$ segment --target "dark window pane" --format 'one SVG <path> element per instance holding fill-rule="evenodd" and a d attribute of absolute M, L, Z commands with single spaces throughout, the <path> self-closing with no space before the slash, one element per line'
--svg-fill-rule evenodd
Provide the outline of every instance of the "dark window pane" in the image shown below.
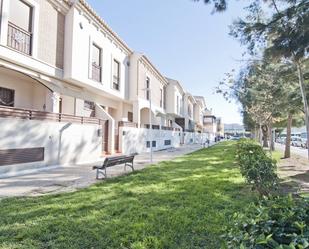
<path fill-rule="evenodd" d="M 150 79 L 148 76 L 146 79 L 146 99 L 149 100 L 150 98 L 150 91 L 149 93 L 150 85 Z"/>
<path fill-rule="evenodd" d="M 118 61 L 114 60 L 113 71 L 113 88 L 117 90 L 119 90 L 120 82 L 120 63 Z"/>
<path fill-rule="evenodd" d="M 132 112 L 128 112 L 128 120 L 129 122 L 133 122 L 133 113 Z"/>
<path fill-rule="evenodd" d="M 101 66 L 101 49 L 95 45 L 93 43 L 92 52 L 92 62 L 96 64 L 97 66 Z"/>
<path fill-rule="evenodd" d="M 2 88 L 0 86 L 0 105 L 12 107 L 14 107 L 14 99 L 15 91 L 10 89 Z"/>
<path fill-rule="evenodd" d="M 94 44 L 93 43 L 92 50 L 92 79 L 96 81 L 101 82 L 102 67 L 101 62 L 101 56 L 102 50 Z"/>
<path fill-rule="evenodd" d="M 171 140 L 165 140 L 165 146 L 171 145 Z"/>
<path fill-rule="evenodd" d="M 120 73 L 120 65 L 118 61 L 114 60 L 114 76 L 118 78 L 121 76 L 119 75 Z"/>

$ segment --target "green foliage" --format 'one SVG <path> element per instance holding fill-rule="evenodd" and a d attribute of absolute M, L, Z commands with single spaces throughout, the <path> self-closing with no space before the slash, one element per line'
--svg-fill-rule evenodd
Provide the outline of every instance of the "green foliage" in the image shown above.
<path fill-rule="evenodd" d="M 227 1 L 225 0 L 202 0 L 205 4 L 211 4 L 209 3 L 213 4 L 214 8 L 213 7 L 213 12 L 221 12 L 226 10 L 227 8 Z M 200 0 L 195 0 L 193 1 L 199 2 Z"/>
<path fill-rule="evenodd" d="M 233 217 L 234 223 L 228 234 L 224 236 L 227 243 L 227 247 L 231 249 L 239 248 L 248 249 L 302 249 L 309 248 L 309 201 L 302 199 L 294 199 L 290 196 L 288 197 L 279 197 L 268 199 L 264 199 L 257 204 L 253 204 L 240 213 L 236 213 Z"/>
<path fill-rule="evenodd" d="M 0 249 L 56 248 L 75 249 L 81 248 L 86 249 L 94 248 L 115 249 L 177 249 L 220 248 L 224 241 L 221 235 L 225 232 L 224 227 L 230 223 L 229 217 L 234 213 L 243 208 L 256 199 L 243 180 L 235 161 L 235 155 L 236 143 L 221 143 L 208 149 L 204 149 L 188 155 L 150 167 L 132 174 L 104 181 L 88 188 L 72 193 L 29 198 L 17 198 L 0 200 Z"/>
<path fill-rule="evenodd" d="M 278 177 L 276 173 L 276 161 L 267 156 L 267 155 L 261 146 L 255 142 L 247 139 L 243 139 L 239 141 L 237 148 L 237 157 L 240 168 L 241 173 L 248 183 L 253 185 L 253 189 L 257 190 L 261 195 L 269 195 L 271 191 L 275 189 L 277 185 L 278 181 Z"/>

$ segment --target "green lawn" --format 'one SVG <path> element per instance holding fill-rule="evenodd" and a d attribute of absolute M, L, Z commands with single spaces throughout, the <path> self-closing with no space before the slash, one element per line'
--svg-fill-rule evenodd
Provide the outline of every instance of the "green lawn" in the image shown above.
<path fill-rule="evenodd" d="M 164 162 L 141 171 L 128 175 L 102 182 L 84 190 L 72 193 L 32 198 L 7 199 L 0 201 L 0 248 L 84 248 L 113 248 L 117 249 L 166 248 L 184 249 L 195 248 L 220 248 L 222 241 L 221 236 L 229 222 L 229 215 L 244 208 L 255 198 L 251 191 L 245 184 L 234 161 L 235 143 L 223 143 L 209 149 L 205 149 L 172 161 Z"/>

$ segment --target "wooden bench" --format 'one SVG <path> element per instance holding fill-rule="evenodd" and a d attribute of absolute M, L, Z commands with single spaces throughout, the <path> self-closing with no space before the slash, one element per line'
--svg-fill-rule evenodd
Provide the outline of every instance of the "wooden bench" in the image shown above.
<path fill-rule="evenodd" d="M 102 165 L 98 166 L 93 166 L 93 170 L 96 170 L 96 179 L 99 179 L 99 175 L 102 174 L 104 177 L 105 178 L 107 177 L 107 173 L 106 171 L 108 167 L 112 167 L 112 166 L 124 164 L 124 169 L 125 171 L 127 166 L 130 167 L 134 172 L 134 167 L 133 163 L 135 155 L 136 154 L 131 154 L 133 155 L 125 155 L 121 156 L 109 157 L 105 159 Z"/>

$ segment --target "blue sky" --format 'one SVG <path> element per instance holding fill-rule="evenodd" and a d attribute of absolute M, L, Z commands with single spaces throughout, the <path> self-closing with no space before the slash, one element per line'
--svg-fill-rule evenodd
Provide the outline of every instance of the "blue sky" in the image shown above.
<path fill-rule="evenodd" d="M 212 6 L 194 2 L 190 0 L 87 0 L 97 12 L 109 25 L 133 50 L 145 53 L 157 67 L 163 75 L 179 80 L 188 91 L 195 95 L 205 96 L 208 107 L 213 109 L 216 115 L 222 116 L 225 123 L 242 122 L 238 106 L 234 103 L 227 103 L 222 96 L 213 93 L 219 81 L 224 77 L 224 73 L 240 67 L 241 54 L 244 52 L 244 48 L 240 47 L 239 43 L 228 35 L 230 25 L 235 18 L 245 13 L 241 1 L 231 1 L 227 12 L 216 14 L 211 14 Z"/>

